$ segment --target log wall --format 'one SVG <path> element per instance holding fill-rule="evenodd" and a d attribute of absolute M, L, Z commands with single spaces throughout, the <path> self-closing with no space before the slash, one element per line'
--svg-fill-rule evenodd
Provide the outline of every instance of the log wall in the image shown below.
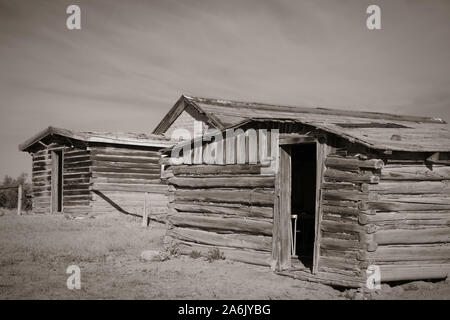
<path fill-rule="evenodd" d="M 91 213 L 91 202 L 92 196 L 89 188 L 90 184 L 90 169 L 91 163 L 89 150 L 71 147 L 65 147 L 63 150 L 63 209 L 64 213 L 83 215 Z"/>
<path fill-rule="evenodd" d="M 422 160 L 411 157 L 408 162 L 387 158 L 387 163 L 378 173 L 380 180 L 378 184 L 366 185 L 371 197 L 360 205 L 367 209 L 366 214 L 362 213 L 359 220 L 374 232 L 367 236 L 371 238 L 377 249 L 372 252 L 366 252 L 363 258 L 368 264 L 380 265 L 381 281 L 413 280 L 422 279 L 445 278 L 450 272 L 450 166 L 429 164 Z"/>
<path fill-rule="evenodd" d="M 264 176 L 260 174 L 261 165 L 235 165 L 186 165 L 172 166 L 167 169 L 169 186 L 169 214 L 168 219 L 170 227 L 167 233 L 167 239 L 174 242 L 183 254 L 190 254 L 193 250 L 205 255 L 214 247 L 219 248 L 228 259 L 261 265 L 270 265 L 272 242 L 274 183 L 275 179 L 274 175 Z"/>
<path fill-rule="evenodd" d="M 363 282 L 367 265 L 366 261 L 359 259 L 361 255 L 369 250 L 373 250 L 373 245 L 367 237 L 367 226 L 360 223 L 359 218 L 364 211 L 359 204 L 370 199 L 371 195 L 367 186 L 371 186 L 379 182 L 379 177 L 374 173 L 384 165 L 383 160 L 375 159 L 361 159 L 356 155 L 339 155 L 331 153 L 325 159 L 325 169 L 321 189 L 320 236 L 320 245 L 318 263 L 319 272 L 335 275 L 345 281 L 356 282 Z"/>
<path fill-rule="evenodd" d="M 88 147 L 90 154 L 92 176 L 90 181 L 93 194 L 92 208 L 94 213 L 118 211 L 123 213 L 142 216 L 144 210 L 145 202 L 147 202 L 148 213 L 150 217 L 159 218 L 167 213 L 167 184 L 160 179 L 161 173 L 161 167 L 159 163 L 161 154 L 154 148 L 131 148 L 115 146 L 96 145 L 92 145 Z"/>

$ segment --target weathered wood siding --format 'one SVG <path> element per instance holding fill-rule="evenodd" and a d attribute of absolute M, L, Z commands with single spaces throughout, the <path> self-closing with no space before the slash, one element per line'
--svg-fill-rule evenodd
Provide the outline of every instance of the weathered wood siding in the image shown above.
<path fill-rule="evenodd" d="M 272 246 L 272 230 L 274 187 L 274 176 L 264 176 L 260 174 L 261 167 L 257 165 L 228 165 L 224 166 L 204 165 L 182 165 L 169 167 L 167 170 L 173 175 L 169 180 L 170 200 L 170 213 L 168 217 L 171 227 L 167 234 L 169 238 L 175 241 L 182 253 L 187 254 L 197 251 L 205 255 L 214 247 L 219 248 L 228 259 L 269 266 Z"/>
<path fill-rule="evenodd" d="M 444 278 L 450 273 L 450 166 L 428 164 L 412 153 L 408 160 L 392 158 L 386 158 L 387 164 L 376 174 L 381 178 L 378 184 L 367 185 L 371 198 L 361 204 L 367 211 L 361 213 L 360 220 L 372 233 L 366 235 L 374 245 L 374 250 L 366 252 L 363 258 L 368 263 L 380 266 L 381 281 L 411 280 L 421 279 Z"/>
<path fill-rule="evenodd" d="M 164 134 L 165 136 L 169 137 L 173 134 L 175 130 L 180 129 L 186 130 L 190 133 L 193 138 L 194 136 L 194 130 L 201 130 L 200 133 L 203 133 L 208 127 L 205 122 L 199 121 L 187 111 L 183 111 L 173 123 L 169 127 Z M 173 138 L 177 139 L 180 137 L 175 137 Z M 196 122 L 198 126 L 196 129 Z"/>
<path fill-rule="evenodd" d="M 33 212 L 37 214 L 43 214 L 41 213 L 49 214 L 51 210 L 51 156 L 50 152 L 46 148 L 41 150 L 37 151 L 32 154 L 32 204 Z"/>
<path fill-rule="evenodd" d="M 97 145 L 88 146 L 91 155 L 90 159 L 92 165 L 91 188 L 93 192 L 93 198 L 92 207 L 94 213 L 117 211 L 124 213 L 143 216 L 145 195 L 148 194 L 147 198 L 148 212 L 150 216 L 159 216 L 167 213 L 167 185 L 160 179 L 161 169 L 159 162 L 161 154 L 157 150 L 157 148 L 144 148 Z"/>
<path fill-rule="evenodd" d="M 90 183 L 90 169 L 91 163 L 89 150 L 78 148 L 65 147 L 63 150 L 63 212 L 66 213 L 82 215 L 91 213 L 91 202 L 92 196 L 89 189 Z"/>

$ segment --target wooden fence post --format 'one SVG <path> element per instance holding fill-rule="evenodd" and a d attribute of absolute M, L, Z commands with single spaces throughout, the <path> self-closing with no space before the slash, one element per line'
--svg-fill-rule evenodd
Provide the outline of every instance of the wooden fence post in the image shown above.
<path fill-rule="evenodd" d="M 21 215 L 22 207 L 22 186 L 20 183 L 18 186 L 18 196 L 17 213 L 19 215 Z"/>
<path fill-rule="evenodd" d="M 144 195 L 144 209 L 143 214 L 142 225 L 143 227 L 147 227 L 148 225 L 148 197 L 149 193 L 147 192 L 145 192 Z"/>

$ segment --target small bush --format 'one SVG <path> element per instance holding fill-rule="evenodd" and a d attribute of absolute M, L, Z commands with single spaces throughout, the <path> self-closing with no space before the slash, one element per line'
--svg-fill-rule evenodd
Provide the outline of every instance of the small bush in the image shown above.
<path fill-rule="evenodd" d="M 200 252 L 198 251 L 194 251 L 196 250 L 192 251 L 191 251 L 189 255 L 191 259 L 192 258 L 193 259 L 197 259 L 201 257 L 202 256 Z"/>
<path fill-rule="evenodd" d="M 22 173 L 19 177 L 15 179 L 9 176 L 5 176 L 2 182 L 0 182 L 0 186 L 3 187 L 16 186 L 22 184 L 23 188 L 22 207 L 23 210 L 27 211 L 32 209 L 32 202 L 31 198 L 32 190 L 31 184 L 25 182 L 28 174 Z M 17 198 L 18 194 L 17 188 L 8 189 L 0 190 L 0 207 L 2 208 L 13 209 L 17 208 Z"/>
<path fill-rule="evenodd" d="M 207 254 L 207 261 L 211 263 L 212 262 L 218 260 L 224 260 L 225 258 L 225 256 L 223 252 L 222 252 L 217 248 L 212 248 L 214 249 L 210 249 Z"/>

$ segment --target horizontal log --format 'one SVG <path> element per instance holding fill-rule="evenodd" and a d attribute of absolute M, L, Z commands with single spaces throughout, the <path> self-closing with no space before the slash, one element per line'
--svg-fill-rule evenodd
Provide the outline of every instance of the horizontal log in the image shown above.
<path fill-rule="evenodd" d="M 327 168 L 324 173 L 325 181 L 330 182 L 328 181 L 333 181 L 356 182 L 377 183 L 381 180 L 379 177 L 370 172 L 357 173 L 353 172 L 333 169 Z"/>
<path fill-rule="evenodd" d="M 421 211 L 450 210 L 450 204 L 440 203 L 437 204 L 429 203 L 401 202 L 402 201 L 371 201 L 367 203 L 367 207 L 374 210 L 381 211 Z M 364 203 L 361 203 L 361 208 L 365 207 Z"/>
<path fill-rule="evenodd" d="M 129 174 L 136 173 L 149 174 L 160 175 L 160 169 L 140 168 L 128 168 L 108 167 L 104 167 L 92 166 L 91 169 L 93 173 L 95 172 L 100 173 L 98 172 L 111 173 L 120 173 Z"/>
<path fill-rule="evenodd" d="M 365 193 L 352 190 L 323 190 L 322 195 L 323 193 L 323 199 L 330 200 L 347 200 L 354 201 L 373 200 L 377 200 L 378 196 L 375 194 Z"/>
<path fill-rule="evenodd" d="M 349 216 L 337 214 L 327 213 L 323 213 L 322 218 L 325 221 L 335 222 L 346 223 L 354 223 L 358 224 L 358 218 L 354 216 Z"/>
<path fill-rule="evenodd" d="M 320 240 L 320 246 L 326 249 L 340 250 L 357 249 L 366 249 L 363 244 L 358 241 L 349 240 L 345 240 L 332 238 L 328 238 L 322 237 Z"/>
<path fill-rule="evenodd" d="M 156 174 L 135 173 L 131 173 L 127 172 L 126 173 L 122 172 L 92 172 L 92 177 L 95 178 L 116 178 L 137 179 L 152 179 L 150 180 L 156 179 L 160 179 L 160 173 Z"/>
<path fill-rule="evenodd" d="M 84 156 L 74 157 L 64 158 L 64 162 L 65 164 L 69 164 L 83 162 L 90 161 L 91 159 L 89 155 Z"/>
<path fill-rule="evenodd" d="M 413 203 L 438 204 L 450 204 L 450 197 L 445 194 L 424 194 L 414 195 L 394 194 L 390 194 L 388 195 L 380 195 L 379 200 L 384 201 L 393 201 Z"/>
<path fill-rule="evenodd" d="M 380 270 L 381 282 L 396 281 L 435 279 L 442 279 L 447 278 L 450 274 L 450 263 L 448 264 L 429 264 L 407 265 L 380 265 Z"/>
<path fill-rule="evenodd" d="M 357 191 L 366 192 L 368 191 L 367 184 L 354 183 L 348 182 L 323 182 L 321 185 L 321 189 L 326 190 L 353 190 Z"/>
<path fill-rule="evenodd" d="M 177 177 L 169 178 L 169 183 L 174 185 L 178 187 L 199 188 L 211 188 L 215 187 L 230 188 L 236 187 L 247 188 L 253 188 L 258 187 L 262 188 L 266 187 L 268 188 L 274 186 L 274 177 L 258 176 L 240 176 L 236 177 Z"/>
<path fill-rule="evenodd" d="M 171 169 L 175 176 L 180 175 L 222 175 L 245 174 L 260 174 L 262 166 L 261 165 L 245 164 L 239 164 L 234 165 L 186 165 L 172 166 Z"/>
<path fill-rule="evenodd" d="M 84 167 L 68 168 L 64 168 L 63 173 L 63 175 L 71 174 L 75 174 L 88 173 L 90 172 L 90 166 L 82 166 Z"/>
<path fill-rule="evenodd" d="M 257 189 L 250 190 L 246 189 L 227 190 L 219 189 L 198 189 L 194 190 L 175 190 L 175 198 L 180 201 L 193 201 L 216 202 L 235 203 L 259 205 L 273 205 L 274 199 L 274 192 L 272 191 Z"/>
<path fill-rule="evenodd" d="M 144 169 L 148 169 L 161 170 L 161 166 L 157 163 L 153 163 L 149 161 L 147 162 L 138 163 L 130 162 L 125 162 L 103 161 L 97 161 L 95 160 L 91 162 L 93 166 L 105 168 L 129 168 Z"/>
<path fill-rule="evenodd" d="M 379 245 L 376 251 L 367 253 L 367 259 L 376 263 L 378 261 L 405 261 L 412 260 L 416 261 L 427 260 L 448 259 L 450 256 L 450 245 L 423 245 L 417 244 L 415 245 L 406 245 L 402 246 L 398 245 Z"/>
<path fill-rule="evenodd" d="M 74 150 L 72 151 L 64 151 L 64 158 L 69 158 L 81 156 L 85 156 L 89 155 L 89 151 L 85 150 Z"/>
<path fill-rule="evenodd" d="M 368 190 L 374 192 L 381 194 L 438 194 L 442 193 L 447 195 L 450 197 L 450 181 L 443 182 L 439 181 L 416 181 L 412 182 L 410 181 L 388 182 L 383 181 L 378 184 L 368 185 Z"/>
<path fill-rule="evenodd" d="M 86 188 L 86 189 L 67 190 L 64 190 L 63 193 L 64 197 L 72 196 L 76 196 L 89 195 L 91 191 L 90 190 Z"/>
<path fill-rule="evenodd" d="M 183 228 L 174 228 L 167 231 L 167 234 L 177 239 L 190 242 L 194 242 L 202 244 L 225 247 L 229 247 L 251 249 L 262 251 L 271 251 L 272 245 L 272 237 L 237 234 L 222 234 L 200 230 Z"/>
<path fill-rule="evenodd" d="M 383 160 L 377 159 L 362 160 L 355 158 L 348 158 L 336 156 L 328 156 L 325 161 L 325 165 L 331 167 L 344 168 L 355 169 L 364 168 L 375 169 L 379 169 L 383 168 L 384 164 Z"/>
<path fill-rule="evenodd" d="M 357 221 L 355 219 L 355 223 L 350 223 L 338 222 L 326 220 L 322 220 L 321 225 L 321 230 L 325 231 L 334 232 L 360 232 L 364 230 L 365 230 L 363 226 L 359 225 Z"/>
<path fill-rule="evenodd" d="M 189 202 L 187 203 L 183 203 L 177 201 L 169 206 L 181 212 L 192 212 L 208 214 L 229 215 L 241 216 L 245 217 L 268 218 L 273 218 L 273 208 L 271 207 L 247 206 L 235 205 L 199 203 L 200 202 L 193 203 Z"/>
<path fill-rule="evenodd" d="M 101 183 L 97 183 L 91 186 L 93 190 L 104 191 L 119 191 L 142 192 L 147 192 L 165 194 L 168 192 L 167 185 L 155 185 L 150 184 L 146 185 L 140 184 L 119 184 Z"/>
<path fill-rule="evenodd" d="M 95 154 L 90 156 L 93 161 L 104 162 L 118 162 L 139 163 L 151 163 L 160 165 L 159 164 L 159 157 L 145 157 L 128 155 L 120 156 L 109 156 L 95 155 Z"/>
<path fill-rule="evenodd" d="M 110 178 L 96 177 L 91 179 L 92 183 L 97 183 L 118 184 L 122 183 L 129 184 L 162 184 L 160 179 L 154 179 L 142 178 L 138 179 L 118 178 Z"/>
<path fill-rule="evenodd" d="M 386 165 L 381 171 L 381 179 L 384 180 L 423 180 L 427 181 L 436 180 L 450 180 L 450 166 L 435 165 L 428 167 L 424 165 Z"/>
<path fill-rule="evenodd" d="M 322 212 L 327 213 L 338 214 L 344 216 L 356 217 L 360 215 L 361 212 L 362 211 L 356 208 L 341 206 L 324 205 L 326 204 L 322 205 Z"/>
<path fill-rule="evenodd" d="M 369 215 L 362 213 L 359 218 L 360 223 L 364 224 L 371 223 L 388 222 L 390 221 L 394 223 L 401 221 L 410 220 L 431 220 L 429 221 L 437 220 L 437 221 L 450 219 L 450 210 L 446 211 L 416 211 L 394 212 L 378 212 L 372 215 Z"/>
<path fill-rule="evenodd" d="M 412 230 L 380 230 L 376 232 L 374 236 L 375 240 L 378 244 L 411 244 L 434 243 L 445 243 L 450 242 L 450 228 L 428 228 L 430 229 Z"/>
<path fill-rule="evenodd" d="M 133 155 L 131 156 L 148 157 L 160 157 L 161 153 L 157 151 L 143 150 L 138 150 L 127 148 L 129 149 L 123 148 L 108 148 L 94 147 L 90 147 L 90 151 L 92 155 L 97 156 L 119 156 L 123 155 L 126 156 Z"/>
<path fill-rule="evenodd" d="M 267 235 L 272 236 L 272 223 L 266 221 L 262 221 L 240 218 L 229 217 L 231 218 L 218 217 L 204 216 L 196 214 L 182 213 L 184 214 L 177 214 L 168 216 L 168 219 L 173 225 L 181 227 L 191 227 L 214 231 L 234 231 L 243 233 Z"/>
<path fill-rule="evenodd" d="M 245 250 L 232 249 L 223 247 L 211 246 L 197 244 L 184 242 L 178 242 L 176 246 L 179 250 L 181 254 L 188 255 L 192 253 L 190 252 L 196 251 L 202 254 L 202 256 L 207 257 L 208 253 L 214 248 L 218 248 L 222 252 L 224 253 L 225 258 L 229 260 L 247 263 L 256 265 L 269 266 L 271 261 L 271 257 L 270 253 L 257 251 Z"/>
<path fill-rule="evenodd" d="M 92 165 L 92 161 L 88 160 L 87 161 L 83 161 L 70 163 L 64 163 L 63 167 L 65 170 L 73 168 L 79 168 L 90 167 Z"/>

